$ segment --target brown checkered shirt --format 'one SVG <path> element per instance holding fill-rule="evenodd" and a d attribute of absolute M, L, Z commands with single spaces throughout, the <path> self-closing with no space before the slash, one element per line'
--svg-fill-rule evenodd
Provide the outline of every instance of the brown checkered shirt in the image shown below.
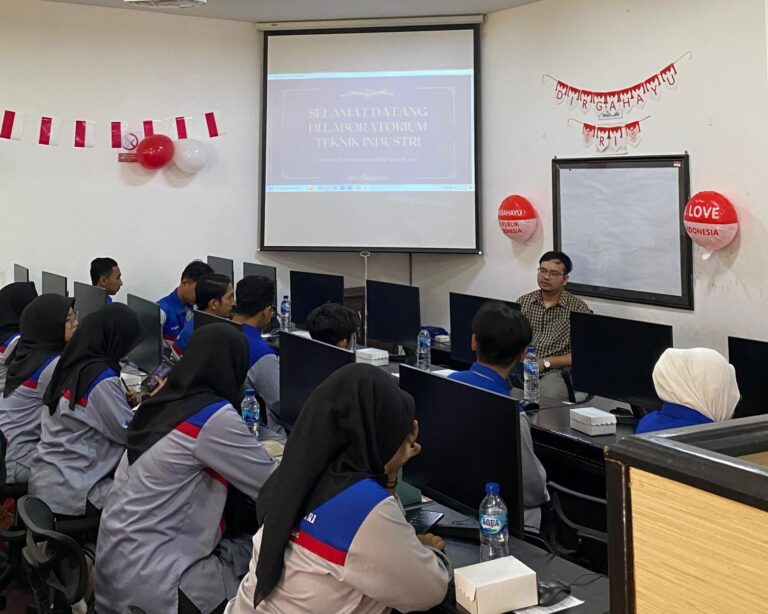
<path fill-rule="evenodd" d="M 518 299 L 522 312 L 528 319 L 531 325 L 533 334 L 532 344 L 535 348 L 538 358 L 568 354 L 571 350 L 570 319 L 569 315 L 572 311 L 577 312 L 592 313 L 585 302 L 563 289 L 556 303 L 547 309 L 544 306 L 540 289 L 522 296 Z"/>

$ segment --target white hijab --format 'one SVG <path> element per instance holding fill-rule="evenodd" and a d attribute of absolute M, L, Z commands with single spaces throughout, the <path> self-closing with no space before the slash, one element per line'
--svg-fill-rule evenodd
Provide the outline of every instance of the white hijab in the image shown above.
<path fill-rule="evenodd" d="M 670 348 L 664 351 L 655 366 L 653 373 L 653 379 L 656 391 L 661 400 L 689 407 L 716 422 L 730 419 L 740 398 L 734 367 L 717 351 L 705 348 L 683 349 Z"/>

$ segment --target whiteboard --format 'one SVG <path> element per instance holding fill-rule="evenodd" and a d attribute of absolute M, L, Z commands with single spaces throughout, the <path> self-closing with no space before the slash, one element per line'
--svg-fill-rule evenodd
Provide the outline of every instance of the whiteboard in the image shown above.
<path fill-rule="evenodd" d="M 688 309 L 693 309 L 691 274 L 691 245 L 683 226 L 683 213 L 689 190 L 687 156 L 667 157 L 650 157 L 553 160 L 553 192 L 555 212 L 555 246 L 570 256 L 575 267 L 569 277 L 569 289 L 579 294 Z"/>

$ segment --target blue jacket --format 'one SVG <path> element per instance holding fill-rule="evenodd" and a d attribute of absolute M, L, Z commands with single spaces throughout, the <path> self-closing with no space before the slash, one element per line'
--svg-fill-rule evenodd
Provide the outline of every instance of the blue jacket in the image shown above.
<path fill-rule="evenodd" d="M 157 301 L 157 302 L 165 316 L 162 333 L 164 339 L 174 341 L 181 332 L 186 323 L 190 319 L 192 312 L 191 307 L 185 305 L 179 297 L 176 288 L 171 293 Z"/>
<path fill-rule="evenodd" d="M 636 434 L 710 423 L 714 421 L 699 412 L 691 408 L 681 405 L 665 402 L 660 411 L 654 411 L 643 417 L 637 425 Z"/>
<path fill-rule="evenodd" d="M 475 361 L 471 366 L 469 370 L 452 373 L 448 378 L 454 380 L 506 396 L 510 396 L 510 383 L 497 372 L 490 368 Z"/>

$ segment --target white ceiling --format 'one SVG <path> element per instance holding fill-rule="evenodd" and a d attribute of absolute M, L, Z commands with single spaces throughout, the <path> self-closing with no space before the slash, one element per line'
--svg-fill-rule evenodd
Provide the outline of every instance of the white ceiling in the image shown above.
<path fill-rule="evenodd" d="M 538 0 L 209 0 L 205 6 L 185 9 L 158 9 L 129 7 L 121 0 L 46 0 L 56 2 L 149 11 L 182 15 L 254 22 L 327 20 L 452 15 L 484 14 L 531 3 Z"/>

